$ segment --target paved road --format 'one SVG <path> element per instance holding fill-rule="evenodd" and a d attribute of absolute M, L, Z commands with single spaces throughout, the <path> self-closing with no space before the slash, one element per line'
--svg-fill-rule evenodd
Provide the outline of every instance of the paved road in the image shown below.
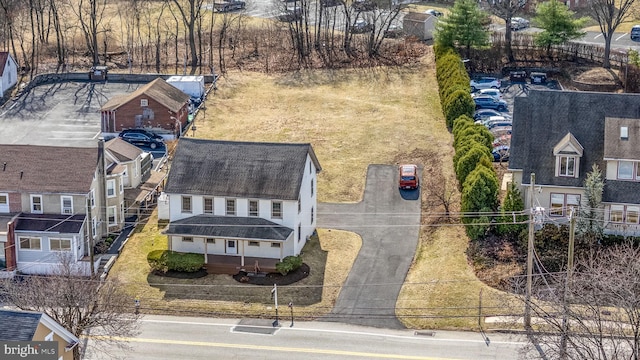
<path fill-rule="evenodd" d="M 363 201 L 355 204 L 342 204 L 320 203 L 317 226 L 323 228 L 348 230 L 360 234 L 362 238 L 362 246 L 338 298 L 332 313 L 326 316 L 324 320 L 369 326 L 400 329 L 404 327 L 395 315 L 396 301 L 417 247 L 420 221 L 420 206 L 419 191 L 399 191 L 397 184 L 397 167 L 387 165 L 371 165 L 368 170 Z"/>
<path fill-rule="evenodd" d="M 165 360 L 232 359 L 252 359 L 271 360 L 294 359 L 317 360 L 374 359 L 450 360 L 507 359 L 517 359 L 519 350 L 525 345 L 521 337 L 498 334 L 483 335 L 478 333 L 435 331 L 434 336 L 416 335 L 412 330 L 395 330 L 371 328 L 333 323 L 309 322 L 295 322 L 293 327 L 289 327 L 290 321 L 281 321 L 281 327 L 273 329 L 267 320 L 262 326 L 256 321 L 251 322 L 234 319 L 186 318 L 148 315 L 143 318 L 139 337 L 118 339 L 129 343 L 131 350 L 110 348 L 108 353 L 101 349 L 99 355 L 90 351 L 86 359 L 161 359 Z"/>

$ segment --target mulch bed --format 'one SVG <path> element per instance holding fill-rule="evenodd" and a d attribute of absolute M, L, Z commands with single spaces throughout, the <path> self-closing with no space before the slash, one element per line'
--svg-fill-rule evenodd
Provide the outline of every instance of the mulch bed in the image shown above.
<path fill-rule="evenodd" d="M 248 276 L 246 272 L 240 272 L 232 277 L 236 280 L 236 281 L 247 284 L 271 286 L 275 285 L 290 285 L 307 277 L 310 272 L 310 267 L 306 264 L 304 262 L 300 268 L 285 275 L 284 276 L 279 273 L 269 273 L 262 276 Z"/>
<path fill-rule="evenodd" d="M 165 273 L 160 271 L 153 271 L 153 274 L 158 276 L 165 277 L 184 279 L 192 279 L 201 278 L 208 275 L 206 269 L 202 269 L 195 272 L 183 272 L 170 270 Z"/>

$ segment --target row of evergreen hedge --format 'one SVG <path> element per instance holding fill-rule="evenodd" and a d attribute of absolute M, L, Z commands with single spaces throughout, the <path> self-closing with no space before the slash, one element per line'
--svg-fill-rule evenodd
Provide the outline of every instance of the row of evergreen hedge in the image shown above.
<path fill-rule="evenodd" d="M 467 234 L 473 241 L 485 235 L 491 215 L 497 208 L 499 184 L 497 175 L 492 165 L 492 144 L 495 137 L 482 125 L 474 124 L 473 116 L 475 109 L 475 104 L 470 93 L 470 80 L 461 58 L 454 48 L 447 47 L 440 47 L 436 45 L 434 49 L 436 60 L 436 76 L 438 83 L 441 104 L 448 128 L 452 130 L 455 153 L 453 160 L 455 173 L 462 193 L 461 208 L 463 215 L 462 220 L 466 225 Z"/>

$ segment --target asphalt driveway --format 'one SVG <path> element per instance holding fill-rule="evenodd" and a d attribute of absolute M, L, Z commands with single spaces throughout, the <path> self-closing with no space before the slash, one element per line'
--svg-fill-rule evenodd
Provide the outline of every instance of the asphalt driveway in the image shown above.
<path fill-rule="evenodd" d="M 396 301 L 415 253 L 418 242 L 421 209 L 419 191 L 399 191 L 397 182 L 398 172 L 397 167 L 388 165 L 369 165 L 363 202 L 351 204 L 319 203 L 317 226 L 321 228 L 346 230 L 358 233 L 362 238 L 362 246 L 334 307 L 333 311 L 323 319 L 359 325 L 388 328 L 405 328 L 395 315 Z"/>

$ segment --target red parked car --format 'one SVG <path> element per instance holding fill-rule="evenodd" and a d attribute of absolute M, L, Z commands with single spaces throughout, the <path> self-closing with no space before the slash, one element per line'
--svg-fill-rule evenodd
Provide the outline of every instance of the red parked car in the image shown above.
<path fill-rule="evenodd" d="M 404 164 L 399 166 L 399 189 L 417 189 L 419 186 L 419 180 L 417 166 L 412 164 Z"/>

